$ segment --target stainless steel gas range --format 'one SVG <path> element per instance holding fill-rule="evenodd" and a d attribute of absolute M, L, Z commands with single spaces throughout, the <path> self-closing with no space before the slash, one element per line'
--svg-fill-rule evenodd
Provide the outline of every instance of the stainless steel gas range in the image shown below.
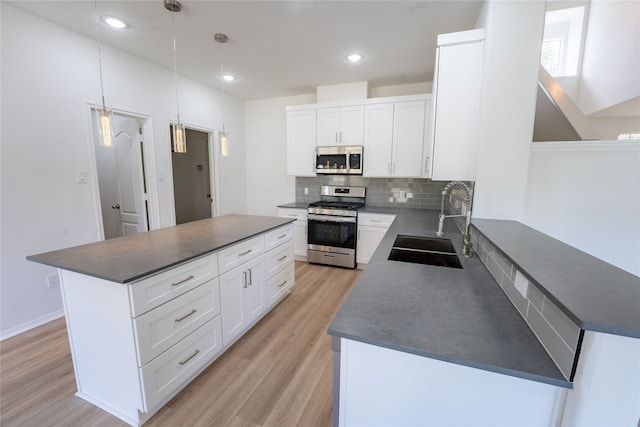
<path fill-rule="evenodd" d="M 357 210 L 364 206 L 366 187 L 353 187 L 321 186 L 321 199 L 310 204 L 308 208 L 308 245 L 307 258 L 308 262 L 350 268 L 356 268 L 357 218 Z"/>

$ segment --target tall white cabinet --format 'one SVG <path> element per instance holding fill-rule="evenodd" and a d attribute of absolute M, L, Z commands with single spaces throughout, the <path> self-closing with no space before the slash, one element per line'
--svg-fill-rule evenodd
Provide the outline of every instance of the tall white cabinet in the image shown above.
<path fill-rule="evenodd" d="M 439 35 L 437 42 L 436 64 L 433 85 L 433 159 L 432 180 L 475 180 L 480 110 L 480 104 L 483 64 L 484 38 L 484 28 L 468 31 Z"/>

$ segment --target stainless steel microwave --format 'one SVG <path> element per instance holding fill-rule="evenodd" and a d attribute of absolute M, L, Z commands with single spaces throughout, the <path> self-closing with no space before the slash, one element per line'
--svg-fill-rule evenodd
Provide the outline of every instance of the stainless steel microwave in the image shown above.
<path fill-rule="evenodd" d="M 316 148 L 316 174 L 338 174 L 363 175 L 363 146 L 320 146 Z"/>

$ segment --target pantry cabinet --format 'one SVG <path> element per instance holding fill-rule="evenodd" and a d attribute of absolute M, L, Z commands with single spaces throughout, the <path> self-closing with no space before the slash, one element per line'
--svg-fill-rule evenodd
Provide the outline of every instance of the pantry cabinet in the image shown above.
<path fill-rule="evenodd" d="M 422 98 L 421 100 L 374 104 L 366 105 L 365 111 L 364 170 L 363 175 L 367 177 L 421 177 L 423 173 L 423 147 L 425 143 L 425 134 L 424 130 L 426 101 Z"/>
<path fill-rule="evenodd" d="M 364 121 L 364 105 L 356 105 L 343 107 L 321 108 L 317 108 L 317 137 L 316 142 L 318 146 L 341 145 L 363 145 Z"/>
<path fill-rule="evenodd" d="M 298 109 L 289 109 L 293 107 L 288 107 L 286 115 L 287 117 L 287 174 L 295 176 L 315 176 L 316 124 L 316 108 Z"/>
<path fill-rule="evenodd" d="M 439 35 L 433 85 L 433 159 L 432 180 L 454 180 L 475 181 L 480 110 L 480 103 L 483 63 L 484 39 L 484 29 Z"/>

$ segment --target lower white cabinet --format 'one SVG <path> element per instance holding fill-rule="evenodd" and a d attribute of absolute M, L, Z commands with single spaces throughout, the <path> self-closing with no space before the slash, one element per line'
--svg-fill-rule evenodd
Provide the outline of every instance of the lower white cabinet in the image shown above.
<path fill-rule="evenodd" d="M 220 276 L 220 294 L 222 310 L 222 329 L 223 342 L 226 347 L 234 342 L 237 337 L 254 323 L 266 309 L 265 286 L 265 264 L 262 256 L 244 263 Z"/>
<path fill-rule="evenodd" d="M 367 264 L 395 218 L 395 215 L 370 213 L 358 213 L 358 219 L 356 261 L 358 265 Z"/>
<path fill-rule="evenodd" d="M 212 253 L 127 284 L 117 283 L 60 268 L 61 287 L 78 390 L 77 395 L 133 426 L 140 426 L 145 422 L 263 316 L 288 293 L 294 283 L 293 226 L 289 223 Z"/>
<path fill-rule="evenodd" d="M 296 218 L 296 220 L 293 224 L 294 232 L 293 230 L 294 250 L 295 259 L 299 260 L 306 261 L 308 244 L 307 239 L 308 228 L 307 219 L 307 208 L 278 208 L 278 216 L 285 218 Z"/>

